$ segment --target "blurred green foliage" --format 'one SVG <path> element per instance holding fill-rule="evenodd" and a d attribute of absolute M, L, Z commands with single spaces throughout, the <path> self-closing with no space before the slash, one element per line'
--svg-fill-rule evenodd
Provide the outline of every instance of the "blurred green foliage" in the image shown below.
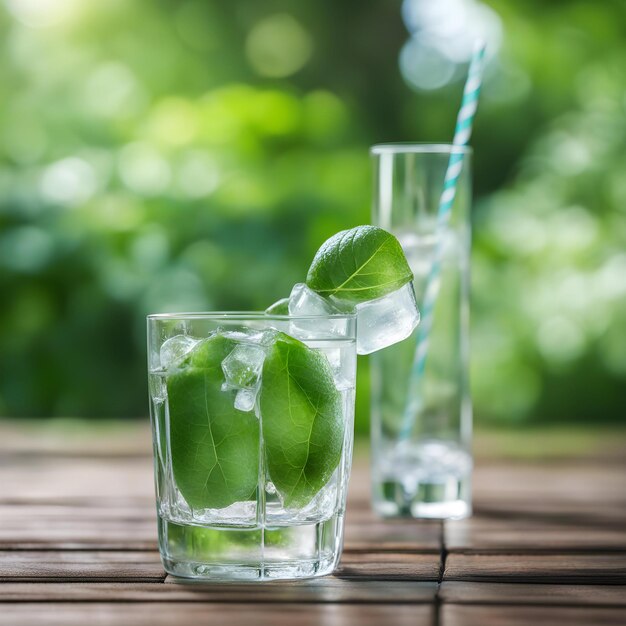
<path fill-rule="evenodd" d="M 0 115 L 0 414 L 8 416 L 62 415 L 123 416 L 146 414 L 144 315 L 148 312 L 211 309 L 260 309 L 285 294 L 304 274 L 319 243 L 338 230 L 369 221 L 370 186 L 369 145 L 381 141 L 445 141 L 451 137 L 461 88 L 458 82 L 431 92 L 410 92 L 398 70 L 398 53 L 407 38 L 398 2 L 311 0 L 307 2 L 116 0 L 92 4 L 75 0 L 6 0 L 0 11 L 2 96 Z M 473 328 L 474 403 L 478 419 L 506 421 L 573 419 L 616 420 L 623 417 L 626 364 L 626 147 L 626 5 L 616 0 L 600 3 L 493 0 L 487 3 L 502 17 L 505 43 L 489 69 L 474 135 L 476 181 Z M 357 422 L 362 430 L 367 424 L 367 367 L 361 363 Z"/>

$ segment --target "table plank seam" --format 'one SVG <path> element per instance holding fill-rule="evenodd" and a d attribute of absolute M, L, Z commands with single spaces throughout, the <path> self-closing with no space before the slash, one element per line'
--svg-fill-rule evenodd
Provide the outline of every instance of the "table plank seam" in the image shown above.
<path fill-rule="evenodd" d="M 451 606 L 495 606 L 518 607 L 524 607 L 528 606 L 537 607 L 578 608 L 582 609 L 591 608 L 609 608 L 624 609 L 624 605 L 619 603 L 587 603 L 579 605 L 563 602 L 557 602 L 551 603 L 528 601 L 521 602 L 519 601 L 463 601 L 452 601 L 443 599 L 442 605 Z"/>
<path fill-rule="evenodd" d="M 114 576 L 105 576 L 91 577 L 87 578 L 83 576 L 57 576 L 53 579 L 34 576 L 12 576 L 0 577 L 0 590 L 3 583 L 46 583 L 50 584 L 61 583 L 69 583 L 86 582 L 87 580 L 92 583 L 164 583 L 166 576 L 165 571 L 162 577 L 150 576 L 140 577 L 142 576 L 130 576 L 126 577 Z"/>
<path fill-rule="evenodd" d="M 193 599 L 170 599 L 166 597 L 162 599 L 111 599 L 103 600 L 102 598 L 70 600 L 60 598 L 44 599 L 30 599 L 22 601 L 12 599 L 4 600 L 0 598 L 0 606 L 8 604 L 63 604 L 67 603 L 78 604 L 98 604 L 104 602 L 115 604 L 144 604 L 148 602 L 152 604 L 170 604 L 174 603 L 195 604 L 218 604 L 241 605 L 243 601 L 241 597 L 231 598 L 226 597 L 212 600 L 203 598 Z M 386 601 L 378 599 L 372 600 L 363 599 L 355 600 L 340 600 L 336 599 L 326 600 L 317 598 L 307 599 L 300 598 L 296 599 L 265 599 L 255 598 L 254 604 L 269 605 L 283 605 L 287 604 L 308 605 L 330 605 L 353 606 L 367 605 L 372 606 L 426 606 L 433 603 L 416 600 L 394 600 Z M 603 605 L 597 608 L 614 608 Z"/>
<path fill-rule="evenodd" d="M 602 514 L 595 512 L 590 514 L 585 512 L 572 510 L 565 515 L 561 513 L 537 512 L 531 513 L 517 510 L 509 512 L 498 509 L 492 509 L 483 504 L 480 506 L 475 506 L 474 516 L 487 520 L 506 520 L 515 522 L 522 521 L 530 521 L 568 525 L 574 527 L 586 526 L 590 528 L 597 528 L 600 526 L 607 528 L 615 528 L 619 530 L 623 529 L 623 520 L 609 517 L 602 517 Z"/>
<path fill-rule="evenodd" d="M 441 521 L 439 529 L 439 543 L 440 547 L 439 558 L 439 569 L 436 589 L 433 601 L 433 626 L 441 626 L 442 620 L 441 609 L 442 603 L 442 599 L 440 594 L 441 590 L 441 586 L 444 580 L 447 555 L 445 540 L 445 521 Z"/>
<path fill-rule="evenodd" d="M 501 549 L 496 547 L 492 548 L 451 548 L 446 552 L 450 555 L 460 555 L 509 556 L 513 557 L 518 556 L 527 556 L 531 555 L 544 556 L 590 555 L 621 554 L 626 553 L 626 546 L 614 546 L 572 547 L 568 546 L 563 548 L 545 548 L 541 547 L 533 548 L 528 548 L 520 547 Z"/>
<path fill-rule="evenodd" d="M 132 547 L 127 544 L 112 544 L 102 546 L 98 544 L 92 544 L 76 546 L 59 544 L 57 545 L 50 545 L 33 543 L 31 544 L 26 543 L 17 545 L 0 542 L 0 552 L 20 553 L 21 552 L 70 552 L 74 553 L 89 552 L 107 552 L 158 553 L 158 549 L 156 545 L 151 547 L 133 546 Z M 389 555 L 396 554 L 419 555 L 440 555 L 439 551 L 430 548 L 426 549 L 383 548 L 373 547 L 371 548 L 344 548 L 343 554 L 366 555 L 388 554 Z"/>

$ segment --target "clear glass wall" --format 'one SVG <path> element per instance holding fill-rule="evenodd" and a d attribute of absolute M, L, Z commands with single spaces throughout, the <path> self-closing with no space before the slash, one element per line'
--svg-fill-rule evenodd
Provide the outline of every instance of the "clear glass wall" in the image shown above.
<path fill-rule="evenodd" d="M 446 145 L 388 144 L 373 147 L 374 180 L 373 223 L 395 234 L 402 245 L 415 277 L 414 283 L 417 302 L 422 315 L 421 323 L 411 337 L 371 356 L 372 388 L 372 462 L 374 507 L 381 515 L 435 518 L 460 518 L 471 513 L 471 439 L 472 419 L 468 375 L 470 208 L 471 201 L 470 150 Z M 438 227 L 437 215 L 446 172 L 452 151 L 462 155 L 462 166 L 450 219 L 444 228 Z M 437 289 L 438 293 L 429 321 L 427 287 Z"/>

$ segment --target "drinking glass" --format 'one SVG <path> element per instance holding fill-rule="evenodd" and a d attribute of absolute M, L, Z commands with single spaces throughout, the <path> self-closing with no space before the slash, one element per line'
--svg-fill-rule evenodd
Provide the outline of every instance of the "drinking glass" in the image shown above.
<path fill-rule="evenodd" d="M 472 414 L 468 377 L 469 263 L 470 246 L 471 148 L 448 145 L 389 144 L 374 146 L 371 151 L 374 165 L 373 223 L 395 234 L 401 243 L 413 272 L 416 297 L 423 319 L 411 337 L 371 356 L 372 397 L 371 402 L 372 482 L 374 508 L 380 515 L 440 519 L 465 517 L 471 514 L 471 448 Z M 462 154 L 462 166 L 450 219 L 438 227 L 438 209 L 449 159 L 453 151 Z M 438 280 L 440 285 L 433 305 L 426 293 Z M 428 322 L 428 311 L 432 308 L 432 327 Z"/>
<path fill-rule="evenodd" d="M 166 571 L 176 576 L 221 580 L 291 579 L 320 576 L 334 571 L 342 551 L 343 521 L 352 450 L 356 362 L 355 339 L 356 323 L 354 315 L 302 316 L 296 317 L 241 312 L 148 315 L 148 369 L 160 554 Z M 311 435 L 279 400 L 283 397 L 303 403 L 310 402 L 321 384 L 334 403 L 335 450 L 332 454 Z M 323 360 L 296 346 L 296 356 L 303 354 L 318 370 L 290 370 L 290 375 L 280 379 L 286 387 L 260 381 L 278 331 L 306 337 L 303 342 Z M 290 468 L 286 465 L 304 442 L 301 480 L 310 480 L 309 468 L 318 468 L 315 487 L 301 483 L 298 498 L 285 497 Z M 269 446 L 268 429 L 280 426 Z"/>

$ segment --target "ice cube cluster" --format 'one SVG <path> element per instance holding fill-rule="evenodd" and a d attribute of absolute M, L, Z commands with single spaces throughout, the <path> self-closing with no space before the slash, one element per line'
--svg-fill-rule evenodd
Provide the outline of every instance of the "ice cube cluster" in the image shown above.
<path fill-rule="evenodd" d="M 348 389 L 353 385 L 356 363 L 354 357 L 338 348 L 327 344 L 325 340 L 345 336 L 347 320 L 341 315 L 349 311 L 357 314 L 357 354 L 369 354 L 409 337 L 419 322 L 420 316 L 417 307 L 412 283 L 408 283 L 399 289 L 383 297 L 356 305 L 333 297 L 324 298 L 303 283 L 294 285 L 288 301 L 288 334 L 307 343 L 311 348 L 318 349 L 327 356 L 338 390 Z M 261 384 L 261 375 L 267 351 L 274 341 L 278 331 L 273 329 L 241 331 L 215 331 L 235 341 L 235 346 L 221 363 L 224 376 L 223 392 L 235 391 L 234 408 L 246 412 L 255 411 L 258 416 L 257 398 Z M 177 335 L 166 340 L 160 348 L 161 367 L 166 370 L 176 367 L 200 341 L 186 335 Z"/>
<path fill-rule="evenodd" d="M 236 391 L 234 405 L 236 409 L 246 412 L 255 410 L 257 397 L 260 387 L 262 369 L 267 349 L 273 343 L 278 331 L 272 328 L 260 330 L 234 331 L 225 331 L 218 328 L 215 332 L 235 341 L 236 345 L 221 363 L 225 381 L 222 385 L 222 391 Z M 181 334 L 168 338 L 161 346 L 159 354 L 161 368 L 166 371 L 175 370 L 182 362 L 202 340 Z M 156 383 L 152 384 L 151 393 L 156 400 L 166 397 L 165 384 L 162 379 L 158 379 L 163 388 L 162 392 L 155 387 Z"/>
<path fill-rule="evenodd" d="M 289 316 L 313 316 L 312 319 L 295 319 L 290 322 L 290 334 L 298 339 L 305 340 L 335 335 L 340 336 L 346 334 L 346 319 L 327 317 L 348 312 L 355 312 L 357 316 L 357 353 L 366 355 L 408 338 L 419 323 L 420 315 L 417 307 L 412 283 L 408 283 L 399 289 L 378 299 L 356 304 L 334 297 L 325 298 L 311 289 L 306 284 L 298 283 L 293 288 L 288 301 Z"/>

